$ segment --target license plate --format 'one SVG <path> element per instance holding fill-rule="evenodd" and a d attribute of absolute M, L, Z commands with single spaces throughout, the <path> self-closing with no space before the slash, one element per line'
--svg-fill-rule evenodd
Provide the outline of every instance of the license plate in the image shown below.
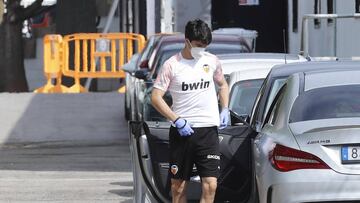
<path fill-rule="evenodd" d="M 342 163 L 360 163 L 360 146 L 343 146 L 342 148 L 341 155 Z"/>

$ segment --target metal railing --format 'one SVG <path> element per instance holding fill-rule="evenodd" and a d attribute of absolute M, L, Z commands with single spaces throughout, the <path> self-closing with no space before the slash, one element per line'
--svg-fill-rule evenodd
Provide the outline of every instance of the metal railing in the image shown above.
<path fill-rule="evenodd" d="M 300 53 L 305 56 L 309 56 L 309 30 L 308 23 L 311 18 L 311 20 L 318 19 L 335 19 L 333 20 L 339 19 L 343 19 L 350 18 L 355 19 L 360 18 L 360 14 L 359 13 L 355 13 L 355 14 L 342 15 L 338 14 L 307 14 L 303 16 L 302 21 L 302 25 L 301 42 Z M 334 49 L 335 53 L 334 54 L 336 58 L 337 52 L 336 42 L 337 38 L 335 33 L 334 42 Z M 336 29 L 335 32 L 336 34 Z"/>

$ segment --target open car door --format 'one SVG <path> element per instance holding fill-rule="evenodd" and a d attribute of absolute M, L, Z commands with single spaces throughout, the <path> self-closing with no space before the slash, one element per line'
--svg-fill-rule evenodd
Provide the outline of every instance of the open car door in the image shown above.
<path fill-rule="evenodd" d="M 133 164 L 134 188 L 134 202 L 171 202 L 170 177 L 168 172 L 169 168 L 169 141 L 168 137 L 170 122 L 153 122 L 129 121 L 130 145 Z M 218 179 L 218 186 L 215 199 L 215 202 L 254 202 L 253 198 L 254 178 L 251 156 L 251 141 L 252 129 L 244 125 L 238 126 L 230 126 L 223 130 L 219 131 L 220 153 L 221 153 L 220 176 Z M 193 172 L 193 176 L 190 181 L 187 190 L 187 194 L 188 202 L 198 202 L 201 195 L 201 182 L 194 166 Z"/>

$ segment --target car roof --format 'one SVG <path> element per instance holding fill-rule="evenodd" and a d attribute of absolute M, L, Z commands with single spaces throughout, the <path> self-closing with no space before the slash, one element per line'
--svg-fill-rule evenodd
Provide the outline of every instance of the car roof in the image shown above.
<path fill-rule="evenodd" d="M 212 41 L 222 41 L 226 42 L 227 41 L 231 42 L 232 41 L 239 41 L 245 43 L 246 43 L 245 39 L 242 37 L 235 35 L 217 34 L 213 33 L 212 36 Z M 183 42 L 185 38 L 185 35 L 183 34 L 175 34 L 173 35 L 166 35 L 162 36 L 161 41 L 164 42 L 168 43 L 169 42 Z"/>
<path fill-rule="evenodd" d="M 280 60 L 285 61 L 285 56 L 286 58 L 286 60 L 294 60 L 306 61 L 305 57 L 304 57 L 300 55 L 291 54 L 277 53 L 235 53 L 233 54 L 227 54 L 217 55 L 220 60 L 223 59 L 223 60 L 230 59 L 250 59 L 257 60 L 255 59 L 272 60 Z"/>
<path fill-rule="evenodd" d="M 230 79 L 233 78 L 237 80 L 257 79 L 265 78 L 270 69 L 271 68 L 254 68 L 256 69 L 251 69 L 236 71 L 231 73 L 230 75 Z"/>
<path fill-rule="evenodd" d="M 284 77 L 300 72 L 304 72 L 320 70 L 333 69 L 360 69 L 360 62 L 358 61 L 314 61 L 310 62 L 305 62 L 301 63 L 301 62 L 287 64 L 277 65 L 273 67 L 269 74 L 271 78 L 272 77 Z"/>
<path fill-rule="evenodd" d="M 175 33 L 172 35 L 162 35 L 154 50 L 157 50 L 153 52 L 152 52 L 151 56 L 149 60 L 152 67 L 153 64 L 152 64 L 156 54 L 160 50 L 165 46 L 177 43 L 184 43 L 185 36 L 181 33 Z M 237 36 L 233 35 L 217 34 L 212 34 L 212 42 L 227 42 L 230 44 L 234 44 L 234 42 L 239 42 L 238 46 L 239 45 L 245 46 L 244 47 L 248 50 L 246 51 L 251 51 L 251 48 L 244 38 Z"/>
<path fill-rule="evenodd" d="M 272 53 L 241 53 L 239 54 L 232 54 L 220 55 L 219 60 L 220 58 L 220 62 L 222 65 L 224 75 L 225 74 L 229 74 L 232 72 L 240 70 L 251 69 L 257 69 L 266 68 L 270 69 L 275 66 L 280 64 L 284 64 L 285 62 L 284 58 L 284 54 Z M 291 55 L 294 57 L 291 59 L 297 59 L 295 60 L 287 60 L 287 63 L 293 63 L 302 61 L 306 61 L 306 59 L 302 57 L 295 55 Z M 279 57 L 281 54 L 282 58 Z"/>
<path fill-rule="evenodd" d="M 353 85 L 355 84 L 360 85 L 360 69 L 354 70 L 349 69 L 347 70 L 337 70 L 313 71 L 309 71 L 304 73 L 304 91 L 307 91 L 313 89 L 332 86 L 347 85 Z M 300 74 L 302 73 L 297 73 Z"/>
<path fill-rule="evenodd" d="M 220 60 L 221 66 L 222 66 L 222 70 L 224 74 L 229 74 L 235 71 L 247 70 L 252 69 L 256 69 L 267 68 L 271 69 L 274 66 L 279 64 L 280 62 L 259 61 L 255 62 L 237 61 L 230 61 L 232 62 L 224 61 Z"/>
<path fill-rule="evenodd" d="M 230 74 L 229 83 L 229 89 L 231 89 L 234 84 L 240 81 L 250 80 L 265 79 L 271 68 L 253 68 L 255 69 L 250 69 L 237 71 L 233 72 Z"/>

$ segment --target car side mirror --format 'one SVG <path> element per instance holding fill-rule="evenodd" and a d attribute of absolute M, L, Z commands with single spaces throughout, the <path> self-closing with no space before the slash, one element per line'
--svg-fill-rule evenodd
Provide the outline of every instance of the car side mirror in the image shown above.
<path fill-rule="evenodd" d="M 131 74 L 135 71 L 136 63 L 136 62 L 139 57 L 139 53 L 135 53 L 126 64 L 123 65 L 122 70 L 130 74 Z"/>
<path fill-rule="evenodd" d="M 241 124 L 239 125 L 245 125 L 250 126 L 249 122 L 250 118 L 249 115 L 240 115 L 235 112 L 231 110 L 230 111 L 230 115 L 231 125 L 233 126 Z"/>
<path fill-rule="evenodd" d="M 148 80 L 149 71 L 147 70 L 136 70 L 134 75 L 136 78 L 144 80 Z"/>

